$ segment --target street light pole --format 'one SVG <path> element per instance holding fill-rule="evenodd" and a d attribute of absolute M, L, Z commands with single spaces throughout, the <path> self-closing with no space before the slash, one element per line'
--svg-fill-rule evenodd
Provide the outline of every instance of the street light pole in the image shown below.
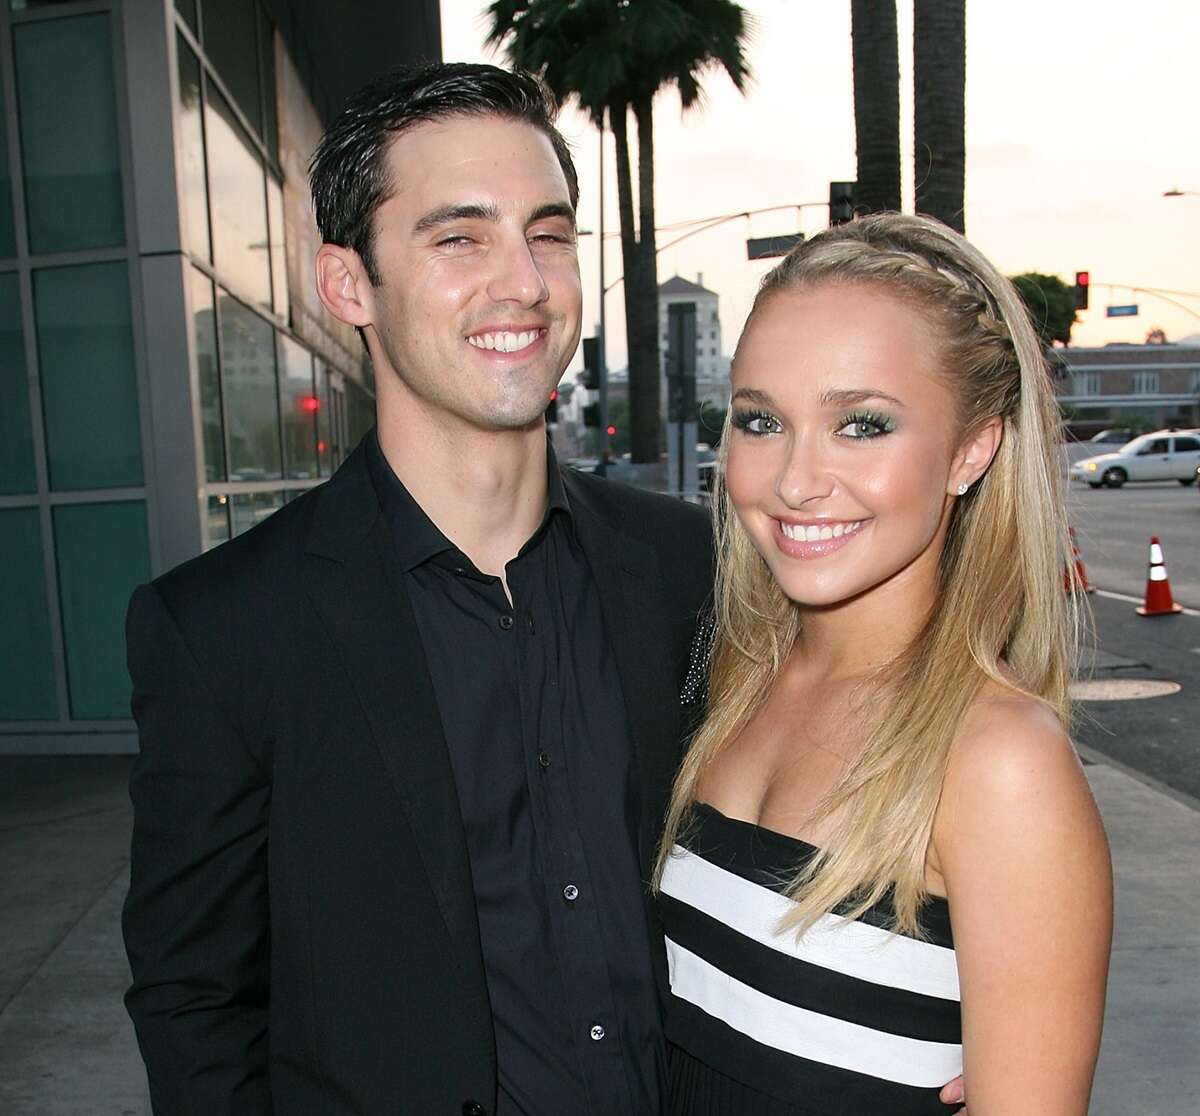
<path fill-rule="evenodd" d="M 599 129 L 599 219 L 598 227 L 599 283 L 600 299 L 599 306 L 598 353 L 599 426 L 601 442 L 600 459 L 604 461 L 604 451 L 608 445 L 608 429 L 609 423 L 606 345 L 605 236 L 604 211 L 605 206 L 604 193 L 604 118 L 602 114 Z"/>

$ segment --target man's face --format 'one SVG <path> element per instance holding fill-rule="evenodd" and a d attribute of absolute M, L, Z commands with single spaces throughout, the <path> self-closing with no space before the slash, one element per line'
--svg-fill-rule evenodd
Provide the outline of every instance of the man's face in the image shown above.
<path fill-rule="evenodd" d="M 580 340 L 581 296 L 574 218 L 566 181 L 548 137 L 526 123 L 491 116 L 457 118 L 421 124 L 395 138 L 387 154 L 393 193 L 374 214 L 374 254 L 381 285 L 370 290 L 371 329 L 391 369 L 377 368 L 381 403 L 398 388 L 400 405 L 421 407 L 428 418 L 490 431 L 520 429 L 538 420 Z"/>

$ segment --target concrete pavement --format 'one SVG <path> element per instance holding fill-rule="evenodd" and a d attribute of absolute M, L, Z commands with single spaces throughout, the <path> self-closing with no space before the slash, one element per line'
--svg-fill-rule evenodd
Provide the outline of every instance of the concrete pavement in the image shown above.
<path fill-rule="evenodd" d="M 130 812 L 124 786 L 129 760 L 124 757 L 0 757 L 0 1090 L 0 1112 L 7 1116 L 150 1116 L 144 1075 L 121 997 L 129 978 L 119 932 L 119 909 L 126 885 Z M 1164 1116 L 1200 1112 L 1200 1002 L 1200 810 L 1185 795 L 1164 793 L 1089 750 L 1088 774 L 1110 834 L 1116 874 L 1116 932 L 1104 1039 L 1091 1116 Z"/>

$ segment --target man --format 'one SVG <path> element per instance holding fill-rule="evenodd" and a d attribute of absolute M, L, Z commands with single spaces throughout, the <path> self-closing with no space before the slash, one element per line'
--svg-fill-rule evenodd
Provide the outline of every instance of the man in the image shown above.
<path fill-rule="evenodd" d="M 697 617 L 711 586 L 706 518 L 695 507 L 559 469 L 546 440 L 542 412 L 578 344 L 581 302 L 575 239 L 576 175 L 544 90 L 532 80 L 486 66 L 444 65 L 384 78 L 353 98 L 314 156 L 312 182 L 322 245 L 316 283 L 329 311 L 360 329 L 376 371 L 378 426 L 331 480 L 252 531 L 137 590 L 128 617 L 129 658 L 141 747 L 130 785 L 135 808 L 131 887 L 123 920 L 134 982 L 127 996 L 159 1116 L 179 1114 L 621 1114 L 659 1112 L 665 1089 L 655 970 L 660 963 L 644 888 L 683 731 L 682 694 Z"/>

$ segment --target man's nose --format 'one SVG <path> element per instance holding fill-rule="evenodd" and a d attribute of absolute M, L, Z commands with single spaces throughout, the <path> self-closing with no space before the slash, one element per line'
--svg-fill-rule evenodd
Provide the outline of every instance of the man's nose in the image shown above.
<path fill-rule="evenodd" d="M 810 435 L 792 435 L 787 456 L 777 477 L 776 492 L 784 504 L 790 508 L 799 509 L 812 500 L 830 496 L 835 486 L 817 438 Z"/>
<path fill-rule="evenodd" d="M 532 307 L 546 300 L 549 294 L 548 287 L 528 244 L 522 236 L 501 242 L 492 254 L 493 270 L 488 283 L 488 295 L 496 302 L 514 302 L 526 307 Z"/>

